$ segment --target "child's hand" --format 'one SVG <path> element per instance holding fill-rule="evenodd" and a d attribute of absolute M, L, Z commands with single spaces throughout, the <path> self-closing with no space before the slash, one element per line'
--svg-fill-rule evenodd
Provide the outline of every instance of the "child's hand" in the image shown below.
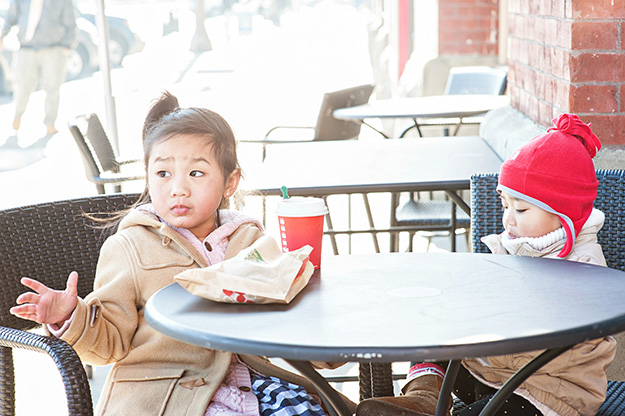
<path fill-rule="evenodd" d="M 29 292 L 21 294 L 15 302 L 20 306 L 14 306 L 9 310 L 12 314 L 21 318 L 31 320 L 43 324 L 58 324 L 62 325 L 66 320 L 70 318 L 77 304 L 77 293 L 78 273 L 74 271 L 68 277 L 66 290 L 62 291 L 53 290 L 35 280 L 25 277 L 21 279 L 21 283 L 35 292 Z"/>

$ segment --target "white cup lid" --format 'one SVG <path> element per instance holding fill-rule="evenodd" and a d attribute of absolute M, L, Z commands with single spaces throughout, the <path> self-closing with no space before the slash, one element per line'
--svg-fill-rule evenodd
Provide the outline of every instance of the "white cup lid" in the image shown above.
<path fill-rule="evenodd" d="M 283 199 L 277 203 L 276 214 L 280 216 L 291 217 L 303 217 L 323 215 L 327 214 L 328 210 L 322 198 L 300 197 L 292 197 L 287 199 Z"/>

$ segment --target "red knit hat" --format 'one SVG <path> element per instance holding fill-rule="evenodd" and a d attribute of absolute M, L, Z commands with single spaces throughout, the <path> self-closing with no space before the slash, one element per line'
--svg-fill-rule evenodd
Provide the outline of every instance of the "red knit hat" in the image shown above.
<path fill-rule="evenodd" d="M 566 233 L 566 242 L 558 257 L 564 258 L 571 252 L 575 239 L 591 213 L 596 196 L 598 183 L 592 159 L 601 147 L 601 143 L 590 128 L 590 124 L 584 124 L 575 114 L 562 114 L 553 120 L 556 128 L 550 128 L 546 134 L 535 137 L 517 151 L 502 164 L 499 177 L 498 191 L 504 191 L 512 196 L 526 201 L 558 216 Z"/>

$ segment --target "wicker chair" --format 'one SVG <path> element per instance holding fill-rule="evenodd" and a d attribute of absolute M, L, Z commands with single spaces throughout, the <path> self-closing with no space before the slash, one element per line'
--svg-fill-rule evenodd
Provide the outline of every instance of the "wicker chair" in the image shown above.
<path fill-rule="evenodd" d="M 15 305 L 16 297 L 27 290 L 20 282 L 21 277 L 26 276 L 36 279 L 51 287 L 58 289 L 65 288 L 67 277 L 73 269 L 79 273 L 79 295 L 84 296 L 92 290 L 96 264 L 101 246 L 106 237 L 100 229 L 94 228 L 83 213 L 102 213 L 111 212 L 127 207 L 136 201 L 138 194 L 116 194 L 111 195 L 44 203 L 8 209 L 0 211 L 0 273 L 3 283 L 0 299 L 0 364 L 2 368 L 0 375 L 0 415 L 15 415 L 15 381 L 12 348 L 19 348 L 48 354 L 56 364 L 65 388 L 69 415 L 93 415 L 92 397 L 85 370 L 78 356 L 71 346 L 58 338 L 39 335 L 28 331 L 40 326 L 34 322 L 21 319 L 9 314 L 9 308 Z"/>
<path fill-rule="evenodd" d="M 625 170 L 596 170 L 597 178 L 599 182 L 598 193 L 594 206 L 605 213 L 605 223 L 598 235 L 598 240 L 602 247 L 608 267 L 625 270 L 625 256 L 623 256 L 623 248 L 625 244 L 625 234 L 622 227 L 625 222 L 625 209 L 623 209 L 622 199 L 625 192 Z M 495 233 L 500 233 L 503 229 L 501 220 L 502 210 L 500 199 L 496 191 L 498 180 L 498 174 L 479 174 L 471 177 L 472 233 L 473 252 L 488 253 L 488 248 L 479 240 L 483 236 Z M 615 381 L 610 381 L 608 387 L 607 398 L 596 416 L 619 416 L 625 414 L 625 382 Z"/>

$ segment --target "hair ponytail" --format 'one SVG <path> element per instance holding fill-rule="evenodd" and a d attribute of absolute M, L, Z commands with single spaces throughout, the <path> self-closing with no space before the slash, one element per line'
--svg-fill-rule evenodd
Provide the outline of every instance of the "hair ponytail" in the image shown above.
<path fill-rule="evenodd" d="M 143 126 L 142 141 L 144 141 L 148 135 L 150 130 L 162 120 L 163 118 L 179 109 L 179 103 L 177 98 L 168 91 L 163 91 L 162 95 L 154 101 L 146 116 Z"/>

